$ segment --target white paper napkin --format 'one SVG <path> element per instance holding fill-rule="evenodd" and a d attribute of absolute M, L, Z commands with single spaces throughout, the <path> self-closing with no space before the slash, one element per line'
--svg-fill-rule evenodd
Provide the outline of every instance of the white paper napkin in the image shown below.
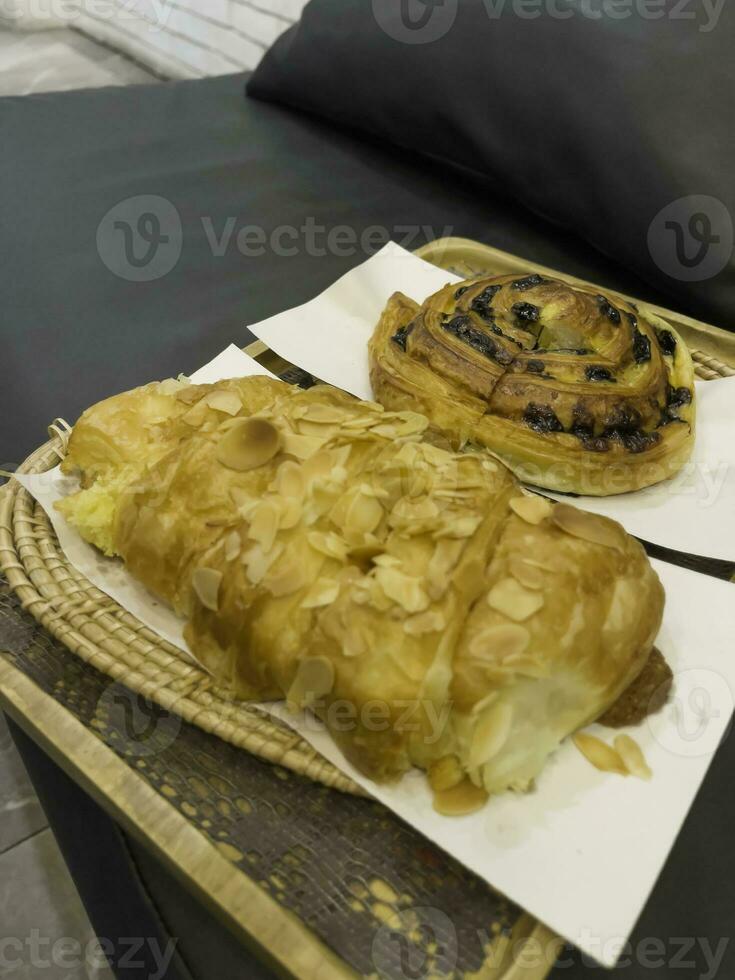
<path fill-rule="evenodd" d="M 369 379 L 367 345 L 388 298 L 397 290 L 420 302 L 446 284 L 459 278 L 422 260 L 392 242 L 374 256 L 350 272 L 314 300 L 249 327 L 252 332 L 283 357 L 329 383 L 369 400 L 373 397 Z M 697 384 L 698 426 L 695 455 L 686 468 L 674 478 L 642 491 L 606 498 L 582 497 L 578 505 L 622 522 L 630 533 L 653 543 L 684 552 L 735 562 L 735 378 Z"/>
<path fill-rule="evenodd" d="M 735 593 L 732 585 L 659 562 L 653 562 L 667 592 L 665 619 L 658 643 L 676 674 L 674 698 L 666 708 L 643 726 L 630 730 L 644 751 L 655 775 L 651 783 L 599 773 L 567 742 L 549 763 L 531 794 L 497 796 L 482 812 L 457 820 L 435 814 L 423 773 L 410 773 L 398 786 L 379 786 L 356 773 L 315 718 L 290 715 L 281 704 L 262 706 L 287 722 L 328 759 L 405 820 L 492 885 L 593 958 L 613 967 L 661 870 L 731 718 L 735 701 L 735 659 L 732 644 L 735 628 Z M 182 622 L 130 577 L 120 562 L 104 558 L 72 529 L 55 510 L 52 503 L 73 488 L 57 469 L 46 474 L 16 477 L 47 511 L 67 557 L 89 580 L 158 633 L 190 655 L 182 638 Z M 263 372 L 256 363 L 233 347 L 192 377 L 200 381 Z M 609 741 L 612 733 L 601 728 L 598 733 Z"/>

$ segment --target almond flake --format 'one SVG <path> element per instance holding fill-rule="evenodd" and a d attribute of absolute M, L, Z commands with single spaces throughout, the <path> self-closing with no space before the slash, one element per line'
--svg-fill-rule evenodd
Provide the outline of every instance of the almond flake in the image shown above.
<path fill-rule="evenodd" d="M 573 742 L 578 749 L 592 765 L 600 771 L 616 773 L 620 775 L 628 776 L 628 771 L 619 753 L 613 748 L 594 736 L 582 733 L 578 733 L 573 736 Z"/>
<path fill-rule="evenodd" d="M 279 527 L 279 512 L 276 506 L 269 501 L 265 500 L 260 503 L 252 514 L 248 531 L 248 537 L 260 544 L 263 552 L 267 554 L 272 549 Z"/>
<path fill-rule="evenodd" d="M 569 534 L 594 544 L 623 551 L 625 546 L 625 532 L 621 526 L 609 519 L 583 511 L 569 505 L 559 503 L 553 508 L 552 521 L 557 527 Z"/>
<path fill-rule="evenodd" d="M 638 743 L 631 737 L 627 735 L 618 735 L 614 741 L 614 746 L 628 772 L 635 777 L 648 781 L 652 778 L 653 774 Z"/>
<path fill-rule="evenodd" d="M 283 568 L 277 572 L 269 573 L 263 580 L 263 587 L 276 598 L 284 597 L 292 594 L 304 587 L 307 583 L 306 569 L 300 564 L 295 561 L 291 561 Z"/>
<path fill-rule="evenodd" d="M 293 456 L 298 459 L 305 460 L 317 453 L 324 444 L 325 440 L 317 436 L 303 435 L 292 433 L 285 433 L 283 439 L 283 452 Z"/>
<path fill-rule="evenodd" d="M 542 497 L 537 495 L 526 495 L 509 500 L 509 505 L 516 515 L 528 523 L 533 525 L 537 525 L 550 516 L 553 510 L 553 506 L 549 501 Z"/>
<path fill-rule="evenodd" d="M 450 538 L 458 539 L 470 537 L 476 530 L 482 521 L 482 517 L 478 515 L 467 515 L 447 519 L 439 530 L 434 535 L 435 539 Z"/>
<path fill-rule="evenodd" d="M 318 608 L 329 605 L 336 599 L 339 593 L 339 583 L 333 579 L 323 578 L 318 578 L 301 603 L 302 608 Z"/>
<path fill-rule="evenodd" d="M 546 582 L 546 577 L 543 570 L 536 565 L 529 563 L 519 556 L 513 555 L 509 561 L 509 570 L 512 576 L 522 585 L 527 588 L 534 590 L 538 590 L 543 588 Z"/>
<path fill-rule="evenodd" d="M 280 465 L 277 471 L 273 486 L 273 489 L 282 496 L 288 498 L 302 498 L 305 492 L 305 483 L 304 474 L 301 466 L 292 460 L 287 460 Z"/>
<path fill-rule="evenodd" d="M 421 580 L 407 575 L 392 567 L 376 567 L 375 577 L 386 596 L 410 613 L 416 613 L 424 611 L 430 604 L 429 598 L 423 590 Z"/>
<path fill-rule="evenodd" d="M 365 495 L 359 490 L 345 509 L 344 526 L 345 530 L 362 534 L 371 533 L 377 528 L 384 515 L 383 507 L 375 497 Z"/>
<path fill-rule="evenodd" d="M 468 760 L 468 768 L 478 768 L 484 765 L 498 754 L 504 747 L 510 735 L 513 719 L 513 705 L 507 702 L 502 701 L 492 705 L 478 717 L 472 739 Z"/>
<path fill-rule="evenodd" d="M 320 553 L 332 558 L 342 561 L 346 560 L 348 551 L 346 543 L 333 532 L 310 531 L 307 536 L 307 540 L 311 547 Z"/>
<path fill-rule="evenodd" d="M 456 817 L 463 816 L 476 812 L 484 807 L 489 799 L 489 795 L 483 788 L 477 787 L 468 779 L 464 779 L 463 781 L 449 789 L 441 791 L 434 791 L 433 806 L 435 811 L 444 816 Z"/>
<path fill-rule="evenodd" d="M 441 597 L 446 591 L 449 584 L 451 572 L 454 570 L 465 547 L 464 540 L 442 539 L 437 542 L 428 566 L 426 576 L 427 586 L 430 597 L 435 600 Z"/>
<path fill-rule="evenodd" d="M 349 413 L 344 409 L 339 409 L 333 406 L 315 402 L 307 406 L 301 417 L 315 423 L 335 424 L 339 424 L 349 417 Z"/>
<path fill-rule="evenodd" d="M 439 632 L 445 628 L 446 624 L 446 619 L 443 613 L 432 610 L 428 610 L 424 612 L 408 618 L 403 622 L 403 628 L 406 633 L 413 636 L 421 636 L 432 633 Z"/>
<path fill-rule="evenodd" d="M 306 658 L 300 663 L 295 677 L 287 693 L 287 700 L 290 706 L 297 708 L 304 708 L 333 691 L 335 680 L 335 674 L 334 667 L 331 661 L 324 656 Z"/>
<path fill-rule="evenodd" d="M 200 602 L 205 608 L 214 612 L 219 612 L 219 592 L 223 576 L 221 572 L 210 568 L 197 568 L 194 572 L 192 578 L 192 586 Z"/>
<path fill-rule="evenodd" d="M 523 654 L 527 649 L 531 639 L 529 631 L 523 626 L 512 623 L 508 623 L 487 628 L 478 633 L 470 642 L 468 649 L 472 657 L 481 660 L 502 661 L 507 658 Z"/>
<path fill-rule="evenodd" d="M 231 416 L 237 415 L 242 409 L 242 401 L 240 396 L 235 391 L 229 390 L 219 390 L 211 393 L 206 396 L 204 400 L 209 407 L 215 410 L 220 411 Z"/>
<path fill-rule="evenodd" d="M 224 553 L 226 561 L 230 562 L 236 560 L 240 555 L 242 548 L 242 544 L 240 534 L 236 531 L 231 531 L 225 539 Z"/>
<path fill-rule="evenodd" d="M 505 616 L 517 622 L 522 622 L 528 619 L 544 606 L 544 597 L 536 592 L 532 592 L 526 589 L 514 579 L 506 578 L 495 584 L 488 593 L 487 602 L 490 607 Z"/>
<path fill-rule="evenodd" d="M 250 418 L 236 421 L 228 430 L 219 442 L 216 455 L 219 462 L 228 468 L 241 472 L 251 470 L 267 463 L 276 455 L 280 448 L 281 438 L 278 429 L 270 422 L 261 418 Z"/>
<path fill-rule="evenodd" d="M 445 791 L 459 784 L 465 778 L 458 757 L 454 755 L 447 755 L 431 764 L 428 770 L 428 778 L 431 788 L 437 792 Z"/>

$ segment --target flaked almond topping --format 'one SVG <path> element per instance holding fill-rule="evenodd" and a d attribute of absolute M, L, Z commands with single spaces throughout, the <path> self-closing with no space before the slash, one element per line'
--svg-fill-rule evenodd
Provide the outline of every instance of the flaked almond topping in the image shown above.
<path fill-rule="evenodd" d="M 376 556 L 373 560 L 375 565 L 383 567 L 400 567 L 402 564 L 401 560 L 395 556 L 387 553 L 383 553 Z"/>
<path fill-rule="evenodd" d="M 446 519 L 440 528 L 433 534 L 436 539 L 449 538 L 460 539 L 472 536 L 482 521 L 482 517 L 478 515 L 466 515 Z"/>
<path fill-rule="evenodd" d="M 189 387 L 188 383 L 174 378 L 168 378 L 158 383 L 157 389 L 157 393 L 166 396 L 177 396 L 181 401 L 180 396 L 185 389 Z"/>
<path fill-rule="evenodd" d="M 471 641 L 468 648 L 470 655 L 474 658 L 481 660 L 501 661 L 507 658 L 523 654 L 529 646 L 530 640 L 530 633 L 525 627 L 514 623 L 508 623 L 487 628 L 478 633 Z"/>
<path fill-rule="evenodd" d="M 307 406 L 301 417 L 315 423 L 338 424 L 347 419 L 350 413 L 346 409 L 342 409 L 329 405 L 318 403 L 312 403 Z"/>
<path fill-rule="evenodd" d="M 241 398 L 237 392 L 230 390 L 219 390 L 208 394 L 205 398 L 206 404 L 211 408 L 215 410 L 220 411 L 231 416 L 237 415 L 242 410 L 242 402 Z"/>
<path fill-rule="evenodd" d="M 566 504 L 559 503 L 554 506 L 551 520 L 558 528 L 571 535 L 591 543 L 623 551 L 625 543 L 625 533 L 619 525 L 609 519 L 588 513 Z"/>
<path fill-rule="evenodd" d="M 228 430 L 219 442 L 216 455 L 219 462 L 228 468 L 242 472 L 252 470 L 269 462 L 280 450 L 281 438 L 278 430 L 269 420 L 258 418 L 249 418 L 236 421 Z"/>
<path fill-rule="evenodd" d="M 204 400 L 200 400 L 195 403 L 185 414 L 181 416 L 183 422 L 192 427 L 198 428 L 202 426 L 207 416 L 208 408 Z"/>
<path fill-rule="evenodd" d="M 465 541 L 456 539 L 442 539 L 437 542 L 426 572 L 427 587 L 430 597 L 435 600 L 441 597 L 445 592 L 449 584 L 451 572 L 454 570 L 465 547 Z"/>
<path fill-rule="evenodd" d="M 271 502 L 266 500 L 261 502 L 252 513 L 248 533 L 249 538 L 259 543 L 264 553 L 268 553 L 272 549 L 279 526 L 280 513 L 278 508 Z"/>
<path fill-rule="evenodd" d="M 488 605 L 493 609 L 516 622 L 522 622 L 528 619 L 544 606 L 544 597 L 537 592 L 529 591 L 514 579 L 508 578 L 500 581 L 493 586 L 487 596 Z"/>
<path fill-rule="evenodd" d="M 362 536 L 359 540 L 349 545 L 349 557 L 355 562 L 362 564 L 372 561 L 381 556 L 383 548 L 383 544 L 372 534 L 368 534 Z"/>
<path fill-rule="evenodd" d="M 310 531 L 307 536 L 307 540 L 310 546 L 320 553 L 340 561 L 345 561 L 348 553 L 348 548 L 346 543 L 333 532 Z"/>
<path fill-rule="evenodd" d="M 333 691 L 335 680 L 335 671 L 332 662 L 324 656 L 306 658 L 300 663 L 295 677 L 287 693 L 287 700 L 290 706 L 297 708 L 305 708 Z"/>
<path fill-rule="evenodd" d="M 537 495 L 526 495 L 514 498 L 509 501 L 510 508 L 522 519 L 528 523 L 533 525 L 537 525 L 550 516 L 553 510 L 553 505 L 546 499 Z"/>
<path fill-rule="evenodd" d="M 284 597 L 292 594 L 307 585 L 307 572 L 303 565 L 295 560 L 291 560 L 283 568 L 268 574 L 263 581 L 263 587 L 276 598 Z"/>
<path fill-rule="evenodd" d="M 616 773 L 620 775 L 628 776 L 628 771 L 619 753 L 613 748 L 598 738 L 588 734 L 578 733 L 573 736 L 573 741 L 578 749 L 592 765 L 600 771 Z"/>
<path fill-rule="evenodd" d="M 240 555 L 242 548 L 242 544 L 240 534 L 236 531 L 232 531 L 225 537 L 224 552 L 226 561 L 230 562 L 236 560 Z"/>
<path fill-rule="evenodd" d="M 446 618 L 442 612 L 433 610 L 428 610 L 405 619 L 402 627 L 406 633 L 413 636 L 421 636 L 427 634 L 442 631 L 446 626 Z"/>
<path fill-rule="evenodd" d="M 260 545 L 258 543 L 242 554 L 241 559 L 246 566 L 246 574 L 249 581 L 254 585 L 261 583 L 272 564 L 278 559 L 283 550 L 283 544 L 276 544 L 269 553 L 264 553 Z"/>
<path fill-rule="evenodd" d="M 420 523 L 426 521 L 432 521 L 439 517 L 440 511 L 434 500 L 427 496 L 405 497 L 398 500 L 392 509 L 389 522 L 393 526 L 405 525 L 414 522 Z"/>
<path fill-rule="evenodd" d="M 428 770 L 428 779 L 431 787 L 436 793 L 448 790 L 459 784 L 465 778 L 458 757 L 454 755 L 447 755 L 431 764 Z"/>
<path fill-rule="evenodd" d="M 280 499 L 277 504 L 280 516 L 279 521 L 279 529 L 288 530 L 296 526 L 302 518 L 304 511 L 301 499 L 294 497 L 285 497 Z"/>
<path fill-rule="evenodd" d="M 384 510 L 378 499 L 373 496 L 367 496 L 359 490 L 345 509 L 343 526 L 345 530 L 362 534 L 372 533 L 378 526 L 384 515 Z"/>
<path fill-rule="evenodd" d="M 478 811 L 485 806 L 489 798 L 488 793 L 482 788 L 475 786 L 468 778 L 449 789 L 434 792 L 433 801 L 433 807 L 435 811 L 444 816 L 455 817 L 465 816 Z"/>
<path fill-rule="evenodd" d="M 507 702 L 501 701 L 492 705 L 478 717 L 472 739 L 468 761 L 469 768 L 481 767 L 497 755 L 504 747 L 510 734 L 513 720 L 513 706 Z"/>
<path fill-rule="evenodd" d="M 546 582 L 546 577 L 543 570 L 539 566 L 529 563 L 519 556 L 513 555 L 509 561 L 509 570 L 512 576 L 524 587 L 534 590 L 542 589 Z"/>
<path fill-rule="evenodd" d="M 209 568 L 199 568 L 194 571 L 192 578 L 192 586 L 201 604 L 206 608 L 214 612 L 219 612 L 219 592 L 223 576 L 220 571 Z"/>
<path fill-rule="evenodd" d="M 623 734 L 616 737 L 614 741 L 614 746 L 626 769 L 631 775 L 647 781 L 651 779 L 653 775 L 652 771 L 646 760 L 643 752 L 637 742 L 632 737 Z"/>
<path fill-rule="evenodd" d="M 333 579 L 323 578 L 319 578 L 309 590 L 301 603 L 302 608 L 320 608 L 331 604 L 337 597 L 339 593 L 339 583 Z"/>
<path fill-rule="evenodd" d="M 430 605 L 430 600 L 423 589 L 421 580 L 405 574 L 393 567 L 383 567 L 377 566 L 375 573 L 375 577 L 386 596 L 410 613 L 416 613 L 424 611 Z"/>
<path fill-rule="evenodd" d="M 288 432 L 283 435 L 283 452 L 293 456 L 298 459 L 305 460 L 317 453 L 324 444 L 325 440 L 319 437 L 310 435 L 304 435 Z"/>
<path fill-rule="evenodd" d="M 301 466 L 292 460 L 286 460 L 278 468 L 274 482 L 273 488 L 282 496 L 288 498 L 302 498 L 305 492 L 305 481 L 303 472 Z"/>

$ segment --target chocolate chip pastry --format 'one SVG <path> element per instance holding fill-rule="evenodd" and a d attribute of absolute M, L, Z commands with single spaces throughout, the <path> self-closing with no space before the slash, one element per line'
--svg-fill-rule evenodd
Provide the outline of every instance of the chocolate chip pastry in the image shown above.
<path fill-rule="evenodd" d="M 440 811 L 457 814 L 481 806 L 489 793 L 528 788 L 563 738 L 603 714 L 642 672 L 661 622 L 663 590 L 641 546 L 616 523 L 524 492 L 506 467 L 484 450 L 456 452 L 428 428 L 427 417 L 410 411 L 391 412 L 323 386 L 304 391 L 257 376 L 202 387 L 169 380 L 117 396 L 86 411 L 73 430 L 63 470 L 81 475 L 82 489 L 59 504 L 68 521 L 108 555 L 121 557 L 133 575 L 186 619 L 186 639 L 199 660 L 241 699 L 282 699 L 318 714 L 352 763 L 375 780 L 394 780 L 413 765 L 428 770 Z"/>
<path fill-rule="evenodd" d="M 646 309 L 539 275 L 480 278 L 445 287 L 420 305 L 398 292 L 391 298 L 369 344 L 371 379 L 376 399 L 390 410 L 414 410 L 427 415 L 458 447 L 470 440 L 496 453 L 525 482 L 558 491 L 602 496 L 634 490 L 671 478 L 684 464 L 692 452 L 695 429 L 694 376 L 689 350 L 670 325 Z"/>

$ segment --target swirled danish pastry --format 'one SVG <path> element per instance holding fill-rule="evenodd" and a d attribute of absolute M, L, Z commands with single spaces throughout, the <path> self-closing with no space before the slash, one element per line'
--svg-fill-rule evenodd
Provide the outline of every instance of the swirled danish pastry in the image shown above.
<path fill-rule="evenodd" d="M 391 298 L 369 344 L 371 379 L 376 399 L 391 410 L 411 409 L 425 414 L 457 446 L 469 441 L 485 446 L 500 457 L 524 481 L 553 490 L 603 496 L 638 489 L 671 477 L 685 464 L 692 450 L 695 430 L 694 375 L 689 350 L 669 324 L 647 310 L 569 283 L 536 275 L 480 278 L 445 287 L 420 305 L 398 292 Z"/>

